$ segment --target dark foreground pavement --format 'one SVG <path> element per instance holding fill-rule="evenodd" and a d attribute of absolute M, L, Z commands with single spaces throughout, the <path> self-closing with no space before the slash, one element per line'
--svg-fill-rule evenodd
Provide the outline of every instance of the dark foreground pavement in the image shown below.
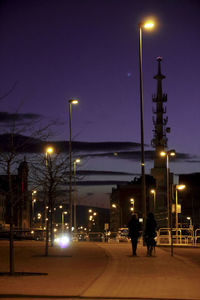
<path fill-rule="evenodd" d="M 130 243 L 113 244 L 99 243 L 76 243 L 66 249 L 50 248 L 49 257 L 44 257 L 44 244 L 41 242 L 15 242 L 15 271 L 27 273 L 25 275 L 11 276 L 5 275 L 8 270 L 8 243 L 2 241 L 0 244 L 0 298 L 7 299 L 11 298 L 32 299 L 99 299 L 200 299 L 200 265 L 192 261 L 188 255 L 184 256 L 175 254 L 173 258 L 166 249 L 157 248 L 155 257 L 146 257 L 146 249 L 141 246 L 138 248 L 138 257 L 131 257 Z M 195 255 L 200 257 L 200 249 L 195 249 Z M 49 273 L 46 275 L 33 274 L 35 273 Z"/>

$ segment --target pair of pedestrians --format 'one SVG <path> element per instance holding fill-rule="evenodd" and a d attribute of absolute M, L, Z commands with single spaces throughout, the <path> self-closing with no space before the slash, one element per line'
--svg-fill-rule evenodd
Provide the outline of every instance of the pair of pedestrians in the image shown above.
<path fill-rule="evenodd" d="M 152 256 L 153 249 L 155 249 L 156 242 L 155 241 L 156 233 L 156 229 L 157 225 L 155 220 L 154 217 L 153 213 L 149 213 L 147 217 L 147 218 L 144 231 L 143 233 L 143 237 L 147 247 L 147 256 Z M 140 223 L 136 214 L 133 214 L 131 219 L 128 224 L 129 232 L 129 236 L 131 239 L 132 246 L 132 250 L 133 256 L 137 256 L 136 255 L 138 239 L 141 235 L 141 228 Z"/>

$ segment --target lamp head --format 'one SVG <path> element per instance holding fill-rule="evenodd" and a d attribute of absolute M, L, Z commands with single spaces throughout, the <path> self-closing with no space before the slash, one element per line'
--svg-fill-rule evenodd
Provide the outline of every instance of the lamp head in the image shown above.
<path fill-rule="evenodd" d="M 69 102 L 69 104 L 78 104 L 79 103 L 78 99 L 70 99 Z"/>
<path fill-rule="evenodd" d="M 165 156 L 168 154 L 164 151 L 161 151 L 160 154 L 160 156 L 164 157 Z"/>
<path fill-rule="evenodd" d="M 186 188 L 187 187 L 183 184 L 181 185 L 177 185 L 176 188 L 178 190 L 182 190 Z"/>
<path fill-rule="evenodd" d="M 170 150 L 169 153 L 170 156 L 176 156 L 176 152 L 173 148 L 173 150 Z"/>
<path fill-rule="evenodd" d="M 142 26 L 146 29 L 151 29 L 155 26 L 154 25 L 153 21 L 149 21 L 145 22 L 146 23 Z"/>
<path fill-rule="evenodd" d="M 46 153 L 51 154 L 55 151 L 54 150 L 53 147 L 49 147 L 46 149 Z"/>
<path fill-rule="evenodd" d="M 155 22 L 152 20 L 149 20 L 145 21 L 139 23 L 139 28 L 143 28 L 147 30 L 149 30 L 153 29 L 154 25 L 155 27 Z"/>

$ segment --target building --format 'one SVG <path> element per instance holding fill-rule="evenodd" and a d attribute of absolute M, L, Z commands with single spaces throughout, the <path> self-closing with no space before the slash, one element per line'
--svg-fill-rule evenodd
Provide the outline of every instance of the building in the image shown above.
<path fill-rule="evenodd" d="M 178 193 L 178 203 L 181 204 L 181 212 L 179 215 L 179 226 L 195 225 L 194 226 L 194 228 L 200 228 L 200 173 L 193 173 L 191 174 L 180 174 L 179 177 L 179 184 L 183 184 L 186 186 L 184 190 L 179 192 Z"/>
<path fill-rule="evenodd" d="M 110 222 L 110 231 L 114 232 L 118 231 L 118 228 L 127 227 L 128 222 L 132 214 L 133 213 L 137 213 L 140 219 L 142 217 L 142 195 L 141 178 L 136 178 L 132 181 L 124 184 L 117 185 L 117 188 L 113 188 L 111 193 Z M 155 181 L 153 177 L 149 175 L 145 175 L 146 185 L 146 190 L 147 208 L 147 212 L 154 211 L 154 196 L 150 191 L 155 188 Z"/>
<path fill-rule="evenodd" d="M 11 208 L 13 204 L 13 221 L 15 229 L 24 230 L 30 230 L 30 203 L 28 195 L 28 166 L 26 160 L 22 161 L 18 168 L 18 175 L 10 175 L 11 185 L 12 189 L 9 189 L 9 180 L 7 175 L 1 175 L 0 178 L 0 222 L 2 230 L 9 227 L 10 222 L 10 218 Z"/>

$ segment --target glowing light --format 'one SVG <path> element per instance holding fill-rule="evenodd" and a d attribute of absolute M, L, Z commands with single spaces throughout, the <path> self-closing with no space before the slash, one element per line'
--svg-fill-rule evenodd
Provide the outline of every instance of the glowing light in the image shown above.
<path fill-rule="evenodd" d="M 53 147 L 49 147 L 46 149 L 46 153 L 50 154 L 54 152 L 54 151 Z"/>
<path fill-rule="evenodd" d="M 63 235 L 55 239 L 55 243 L 56 243 L 62 248 L 64 248 L 68 246 L 70 242 L 70 240 L 69 236 L 65 235 Z"/>
<path fill-rule="evenodd" d="M 79 103 L 78 99 L 72 99 L 68 101 L 70 102 L 68 103 L 73 104 L 78 104 Z"/>
<path fill-rule="evenodd" d="M 160 153 L 161 156 L 166 156 L 167 154 L 167 153 L 163 151 L 161 152 Z"/>
<path fill-rule="evenodd" d="M 149 21 L 145 23 L 144 26 L 145 29 L 152 29 L 154 27 L 154 23 L 151 21 Z"/>
<path fill-rule="evenodd" d="M 176 189 L 181 190 L 185 189 L 186 186 L 184 184 L 182 185 L 178 185 L 177 184 Z"/>

